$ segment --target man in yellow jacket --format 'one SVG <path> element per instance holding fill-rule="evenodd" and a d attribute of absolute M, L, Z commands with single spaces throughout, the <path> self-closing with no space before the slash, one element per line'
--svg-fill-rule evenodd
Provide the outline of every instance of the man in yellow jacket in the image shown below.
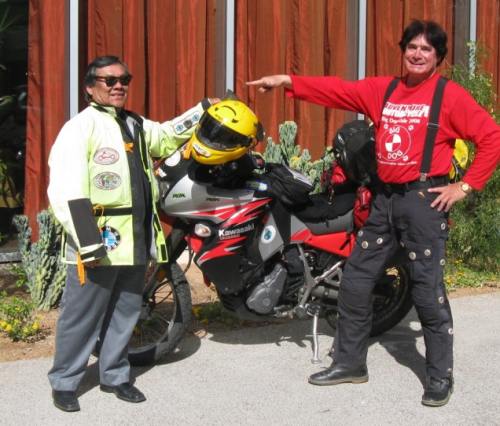
<path fill-rule="evenodd" d="M 125 63 L 115 56 L 101 56 L 90 63 L 84 78 L 84 86 L 89 106 L 64 125 L 53 146 L 49 157 L 50 177 L 48 192 L 51 207 L 64 228 L 63 258 L 68 265 L 66 284 L 57 326 L 55 359 L 49 377 L 55 406 L 64 411 L 76 411 L 80 410 L 76 391 L 85 371 L 88 360 L 99 338 L 100 344 L 99 368 L 101 389 L 129 402 L 141 402 L 146 398 L 130 381 L 130 366 L 128 360 L 127 345 L 140 313 L 146 264 L 151 257 L 162 263 L 168 259 L 165 241 L 156 209 L 158 190 L 154 176 L 151 157 L 167 157 L 189 139 L 204 110 L 211 102 L 205 100 L 176 119 L 162 123 L 153 122 L 123 108 L 132 77 Z"/>

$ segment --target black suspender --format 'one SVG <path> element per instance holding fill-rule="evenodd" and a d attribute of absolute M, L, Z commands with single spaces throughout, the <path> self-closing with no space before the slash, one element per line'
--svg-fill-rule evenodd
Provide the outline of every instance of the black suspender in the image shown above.
<path fill-rule="evenodd" d="M 420 181 L 426 181 L 428 173 L 429 173 L 432 159 L 432 155 L 436 136 L 439 128 L 439 117 L 443 96 L 445 86 L 448 80 L 444 77 L 440 76 L 437 83 L 436 88 L 434 93 L 430 110 L 423 155 L 420 170 Z M 396 87 L 400 80 L 399 78 L 394 78 L 389 85 L 385 92 L 382 110 L 382 112 L 388 99 Z"/>
<path fill-rule="evenodd" d="M 432 154 L 435 140 L 439 126 L 439 117 L 443 95 L 444 88 L 448 80 L 443 77 L 440 77 L 437 83 L 430 110 L 427 130 L 422 161 L 420 171 L 420 181 L 426 181 L 428 173 L 429 173 L 432 159 Z"/>
<path fill-rule="evenodd" d="M 382 107 L 382 113 L 390 96 L 393 92 L 398 84 L 400 80 L 401 79 L 397 77 L 392 80 L 387 88 L 385 93 L 383 102 Z"/>

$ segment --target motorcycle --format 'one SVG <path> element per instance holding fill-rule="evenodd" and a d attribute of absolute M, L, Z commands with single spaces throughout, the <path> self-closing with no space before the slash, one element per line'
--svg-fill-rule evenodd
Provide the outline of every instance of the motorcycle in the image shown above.
<path fill-rule="evenodd" d="M 192 307 L 190 288 L 184 272 L 177 262 L 183 251 L 188 250 L 190 258 L 201 271 L 207 283 L 213 283 L 223 307 L 240 319 L 255 321 L 282 318 L 312 318 L 313 362 L 318 362 L 317 326 L 319 317 L 324 317 L 333 328 L 337 317 L 337 299 L 344 265 L 355 245 L 357 230 L 353 220 L 354 191 L 336 195 L 332 202 L 325 194 L 308 196 L 309 202 L 298 206 L 283 200 L 282 188 L 273 191 L 272 169 L 267 165 L 258 163 L 252 155 L 246 156 L 246 167 L 237 162 L 215 166 L 202 165 L 186 158 L 178 151 L 163 162 L 158 169 L 162 211 L 171 228 L 169 236 L 169 263 L 152 266 L 149 270 L 143 296 L 143 309 L 129 345 L 129 359 L 133 365 L 148 365 L 175 350 L 190 323 Z M 395 327 L 412 307 L 407 268 L 399 255 L 388 263 L 374 290 L 372 337 Z M 288 184 L 289 194 L 302 191 L 306 177 L 281 165 L 293 177 Z M 319 211 L 328 212 L 327 217 Z"/>

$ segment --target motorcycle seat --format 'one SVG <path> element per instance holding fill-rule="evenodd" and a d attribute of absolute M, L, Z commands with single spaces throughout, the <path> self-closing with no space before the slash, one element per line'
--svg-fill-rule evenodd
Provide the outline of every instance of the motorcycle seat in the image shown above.
<path fill-rule="evenodd" d="M 349 192 L 336 195 L 331 201 L 326 193 L 314 194 L 309 196 L 311 202 L 294 210 L 294 214 L 301 220 L 308 223 L 316 223 L 323 222 L 327 220 L 331 220 L 344 215 L 353 208 L 356 197 L 355 192 Z"/>
<path fill-rule="evenodd" d="M 323 193 L 319 194 L 314 194 L 310 196 L 310 203 L 303 207 L 294 211 L 294 213 L 300 220 L 306 224 L 313 234 L 319 235 L 329 233 L 345 231 L 350 232 L 354 228 L 352 211 L 356 197 L 355 193 L 348 192 L 341 194 L 335 195 L 334 199 L 330 202 L 327 194 Z"/>

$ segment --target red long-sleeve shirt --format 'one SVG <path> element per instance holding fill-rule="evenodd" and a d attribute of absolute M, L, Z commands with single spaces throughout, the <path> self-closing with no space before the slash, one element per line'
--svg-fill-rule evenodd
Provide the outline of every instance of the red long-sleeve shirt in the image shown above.
<path fill-rule="evenodd" d="M 372 77 L 357 81 L 348 81 L 335 77 L 292 76 L 292 89 L 286 91 L 289 96 L 325 106 L 359 112 L 368 116 L 374 122 L 376 137 L 376 153 L 379 176 L 384 183 L 404 183 L 416 180 L 420 177 L 420 168 L 432 99 L 439 75 L 435 75 L 415 87 L 407 87 L 403 81 L 398 84 L 382 111 L 383 98 L 389 84 L 393 77 Z M 498 164 L 500 157 L 500 128 L 483 108 L 479 106 L 468 92 L 454 81 L 449 81 L 445 87 L 439 121 L 439 129 L 436 137 L 429 176 L 438 176 L 447 175 L 450 169 L 455 139 L 460 138 L 472 141 L 476 146 L 476 155 L 463 180 L 476 189 L 482 189 Z"/>

